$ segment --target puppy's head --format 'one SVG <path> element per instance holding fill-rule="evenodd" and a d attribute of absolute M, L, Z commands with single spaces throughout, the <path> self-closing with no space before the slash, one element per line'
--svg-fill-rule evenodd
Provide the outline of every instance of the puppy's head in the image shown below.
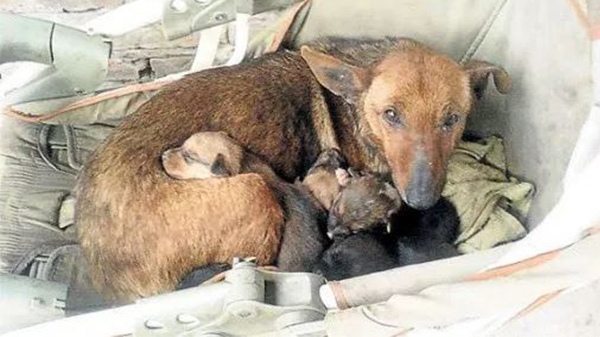
<path fill-rule="evenodd" d="M 320 260 L 312 271 L 323 276 L 329 281 L 336 280 L 346 279 L 393 268 L 397 266 L 396 260 L 389 252 L 387 248 L 387 244 L 377 235 L 373 233 L 362 232 L 344 237 L 336 237 L 333 243 L 323 254 Z"/>
<path fill-rule="evenodd" d="M 400 195 L 396 189 L 389 183 L 371 174 L 361 175 L 351 170 L 336 170 L 339 183 L 343 188 L 333 203 L 329 213 L 328 224 L 328 233 L 330 237 L 374 229 L 379 226 L 386 226 L 389 232 L 390 217 L 399 210 L 402 204 Z"/>
<path fill-rule="evenodd" d="M 162 156 L 162 164 L 165 171 L 170 177 L 177 179 L 203 179 L 229 176 L 239 174 L 243 158 L 243 149 L 233 139 L 223 132 L 200 132 L 193 135 L 184 142 L 182 146 L 165 151 Z"/>
<path fill-rule="evenodd" d="M 345 161 L 337 149 L 327 149 L 321 153 L 313 165 L 309 170 L 302 183 L 312 194 L 326 210 L 329 210 L 335 198 L 339 193 L 341 187 L 336 176 L 335 171 L 346 165 Z"/>

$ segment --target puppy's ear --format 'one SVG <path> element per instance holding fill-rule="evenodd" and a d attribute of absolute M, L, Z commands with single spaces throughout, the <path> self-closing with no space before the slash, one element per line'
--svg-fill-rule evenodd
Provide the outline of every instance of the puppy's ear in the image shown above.
<path fill-rule="evenodd" d="M 229 169 L 227 168 L 226 163 L 225 157 L 222 153 L 218 153 L 210 168 L 211 173 L 215 175 L 216 176 L 230 176 L 232 175 Z"/>
<path fill-rule="evenodd" d="M 226 138 L 231 139 L 231 138 L 228 133 L 227 133 L 223 131 L 217 131 L 218 134 Z"/>
<path fill-rule="evenodd" d="M 505 94 L 509 92 L 511 87 L 511 79 L 508 73 L 501 67 L 485 61 L 475 60 L 471 60 L 464 64 L 464 68 L 470 78 L 471 88 L 477 99 L 481 99 L 488 83 L 488 79 L 490 75 L 493 77 L 493 81 L 496 88 L 499 93 Z"/>
<path fill-rule="evenodd" d="M 350 180 L 350 177 L 349 172 L 343 169 L 339 168 L 335 170 L 336 177 L 339 185 L 343 187 L 347 186 Z"/>

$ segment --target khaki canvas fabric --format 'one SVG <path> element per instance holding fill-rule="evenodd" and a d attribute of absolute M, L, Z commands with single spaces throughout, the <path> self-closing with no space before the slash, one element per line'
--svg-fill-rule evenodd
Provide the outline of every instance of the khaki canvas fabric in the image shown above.
<path fill-rule="evenodd" d="M 463 253 L 468 253 L 479 250 L 492 248 L 499 244 L 520 239 L 527 233 L 526 229 L 520 221 L 525 218 L 530 207 L 534 192 L 534 188 L 532 184 L 520 181 L 514 177 L 508 175 L 503 143 L 499 137 L 492 136 L 478 142 L 460 142 L 448 165 L 447 182 L 442 194 L 456 206 L 461 222 L 458 236 L 456 243 L 459 250 Z"/>
<path fill-rule="evenodd" d="M 75 183 L 76 176 L 90 154 L 110 133 L 123 117 L 133 112 L 159 89 L 151 89 L 117 95 L 104 100 L 95 100 L 90 104 L 73 107 L 53 116 L 27 116 L 15 111 L 0 116 L 0 133 L 3 139 L 0 143 L 0 208 L 2 212 L 0 219 L 0 272 L 24 273 L 30 267 L 36 256 L 51 254 L 53 249 L 57 249 L 62 245 L 76 243 L 75 232 L 73 226 L 73 210 L 74 198 L 71 192 Z M 54 274 L 54 281 L 69 281 L 61 279 L 61 274 L 69 278 L 70 273 Z"/>

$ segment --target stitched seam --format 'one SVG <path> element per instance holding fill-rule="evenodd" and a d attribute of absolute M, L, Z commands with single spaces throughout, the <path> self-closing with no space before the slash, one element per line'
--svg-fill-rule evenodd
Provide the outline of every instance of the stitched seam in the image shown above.
<path fill-rule="evenodd" d="M 65 134 L 66 143 L 67 147 L 67 158 L 69 166 L 73 169 L 77 171 L 81 170 L 83 165 L 81 163 L 78 159 L 78 150 L 76 136 L 75 138 L 73 127 L 68 125 L 63 125 L 63 131 Z"/>

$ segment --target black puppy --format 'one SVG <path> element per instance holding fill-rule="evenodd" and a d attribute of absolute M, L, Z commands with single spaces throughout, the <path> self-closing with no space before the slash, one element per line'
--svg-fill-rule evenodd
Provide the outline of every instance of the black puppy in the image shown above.
<path fill-rule="evenodd" d="M 320 262 L 317 265 L 313 272 L 322 275 L 328 280 L 339 280 L 376 272 L 397 267 L 398 263 L 389 240 L 384 233 L 378 233 L 371 231 L 364 231 L 344 236 L 335 236 L 332 245 L 324 252 Z"/>
<path fill-rule="evenodd" d="M 395 237 L 396 241 L 398 261 L 400 265 L 406 265 L 426 262 L 455 256 L 459 254 L 453 243 L 457 237 L 459 224 L 459 218 L 456 209 L 452 203 L 445 198 L 441 198 L 433 207 L 427 210 L 420 211 L 408 208 L 405 208 L 392 219 L 393 226 L 391 235 Z"/>
<path fill-rule="evenodd" d="M 334 236 L 334 242 L 324 253 L 315 271 L 329 280 L 336 280 L 354 277 L 366 274 L 412 264 L 422 263 L 458 255 L 453 243 L 456 238 L 459 220 L 455 207 L 446 199 L 441 199 L 435 206 L 428 210 L 420 211 L 406 208 L 392 218 L 392 230 L 389 234 L 376 229 L 343 235 Z"/>

